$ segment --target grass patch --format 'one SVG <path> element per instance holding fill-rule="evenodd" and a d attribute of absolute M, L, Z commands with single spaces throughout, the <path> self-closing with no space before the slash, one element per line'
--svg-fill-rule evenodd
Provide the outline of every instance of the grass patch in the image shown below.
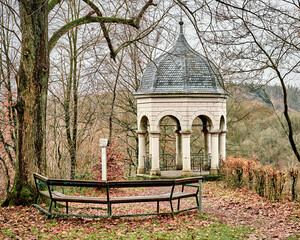
<path fill-rule="evenodd" d="M 212 240 L 217 239 L 246 239 L 250 236 L 251 229 L 243 227 L 234 227 L 222 224 L 216 223 L 206 227 L 200 226 L 194 226 L 187 224 L 178 228 L 170 226 L 165 229 L 157 228 L 149 226 L 145 228 L 141 227 L 137 229 L 130 228 L 124 223 L 116 225 L 114 228 L 106 229 L 108 228 L 98 228 L 97 231 L 91 232 L 88 230 L 83 229 L 79 230 L 74 227 L 71 232 L 62 232 L 57 235 L 57 237 L 67 239 L 81 238 L 90 239 L 130 239 L 134 240 L 139 239 L 196 239 L 210 239 Z M 43 239 L 49 236 L 44 233 L 37 237 Z"/>
<path fill-rule="evenodd" d="M 131 239 L 133 240 L 140 239 L 210 239 L 214 240 L 221 239 L 247 239 L 250 235 L 253 229 L 244 227 L 235 227 L 220 223 L 216 220 L 211 219 L 209 215 L 205 215 L 199 216 L 184 216 L 173 219 L 168 217 L 164 218 L 151 218 L 143 220 L 138 218 L 134 219 L 123 219 L 109 220 L 85 222 L 82 222 L 75 219 L 67 221 L 58 219 L 52 219 L 43 227 L 43 231 L 37 230 L 38 224 L 32 227 L 31 236 L 40 239 L 125 239 Z M 11 229 L 8 228 L 3 230 L 0 235 L 4 238 L 13 238 L 20 237 Z M 30 235 L 28 231 L 25 233 Z"/>

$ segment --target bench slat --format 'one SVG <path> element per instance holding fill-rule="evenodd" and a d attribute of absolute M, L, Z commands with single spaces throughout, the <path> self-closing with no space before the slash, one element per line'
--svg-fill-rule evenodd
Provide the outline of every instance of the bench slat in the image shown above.
<path fill-rule="evenodd" d="M 165 201 L 169 201 L 170 199 L 170 194 L 168 193 L 166 194 L 157 195 L 145 196 L 139 196 L 121 197 L 116 197 L 110 198 L 110 202 L 113 203 L 121 203 L 140 202 L 146 202 Z M 197 196 L 193 193 L 188 193 L 176 192 L 178 193 L 174 193 L 172 197 L 172 200 L 183 198 L 192 197 Z"/>
<path fill-rule="evenodd" d="M 101 203 L 106 204 L 107 202 L 107 198 L 105 197 L 94 197 L 74 196 L 70 196 L 56 191 L 52 191 L 51 193 L 52 195 L 52 199 L 56 201 L 69 202 L 93 203 Z M 159 195 L 144 196 L 140 196 L 118 197 L 114 197 L 110 198 L 110 203 L 121 203 L 140 202 L 144 202 L 165 201 L 169 201 L 170 199 L 170 195 L 171 194 L 168 193 Z M 172 200 L 183 198 L 192 197 L 196 196 L 195 193 L 179 192 L 175 192 L 172 197 Z M 40 191 L 40 194 L 49 198 L 50 198 L 49 192 L 47 191 Z"/>
<path fill-rule="evenodd" d="M 106 188 L 107 184 L 107 182 L 95 181 L 91 181 L 73 180 L 61 180 L 49 179 L 48 181 L 49 185 L 55 186 L 59 186 L 80 187 L 91 187 Z"/>
<path fill-rule="evenodd" d="M 107 198 L 105 197 L 90 197 L 76 196 L 72 196 L 66 195 L 56 191 L 51 191 L 52 197 L 52 198 L 54 201 L 71 202 L 91 203 L 101 203 L 106 204 L 107 202 Z M 49 192 L 47 191 L 40 191 L 40 194 L 49 198 L 50 198 Z"/>
<path fill-rule="evenodd" d="M 143 180 L 139 181 L 109 181 L 108 183 L 110 188 L 123 188 L 142 187 L 154 187 L 158 186 L 162 187 L 167 186 L 173 186 L 175 182 L 173 181 L 175 180 Z"/>

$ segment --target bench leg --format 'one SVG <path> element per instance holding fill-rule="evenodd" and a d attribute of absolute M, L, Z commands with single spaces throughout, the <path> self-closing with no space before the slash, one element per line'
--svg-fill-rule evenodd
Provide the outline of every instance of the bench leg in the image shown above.
<path fill-rule="evenodd" d="M 180 209 L 180 199 L 178 199 L 177 211 L 181 210 Z"/>
<path fill-rule="evenodd" d="M 109 202 L 107 206 L 108 210 L 107 208 L 108 212 L 108 217 L 111 217 L 111 204 Z"/>
<path fill-rule="evenodd" d="M 69 212 L 68 206 L 68 202 L 66 202 L 66 214 L 70 213 Z"/>
<path fill-rule="evenodd" d="M 36 205 L 37 204 L 38 198 L 40 194 L 39 193 L 38 191 L 35 201 Z"/>
<path fill-rule="evenodd" d="M 157 201 L 157 213 L 159 213 L 159 201 Z"/>
<path fill-rule="evenodd" d="M 170 200 L 170 204 L 172 215 L 173 219 L 174 217 L 174 211 L 173 207 L 172 200 Z"/>
<path fill-rule="evenodd" d="M 49 208 L 49 213 L 51 213 L 52 205 L 53 201 L 51 200 Z"/>

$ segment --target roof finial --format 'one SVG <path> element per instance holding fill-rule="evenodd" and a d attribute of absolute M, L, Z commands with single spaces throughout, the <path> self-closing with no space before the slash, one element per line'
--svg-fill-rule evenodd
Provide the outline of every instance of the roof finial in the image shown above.
<path fill-rule="evenodd" d="M 183 34 L 183 25 L 184 23 L 182 19 L 182 14 L 181 14 L 179 23 L 180 27 L 180 34 Z"/>
<path fill-rule="evenodd" d="M 182 20 L 182 18 L 179 23 L 180 27 L 180 34 L 183 34 L 183 24 L 184 24 Z"/>
<path fill-rule="evenodd" d="M 182 14 L 183 11 L 181 7 L 180 15 L 180 19 L 179 23 L 180 27 L 180 34 L 183 34 L 183 25 L 184 23 L 182 19 L 183 17 L 183 12 Z M 183 5 L 186 4 L 187 1 L 183 1 Z"/>

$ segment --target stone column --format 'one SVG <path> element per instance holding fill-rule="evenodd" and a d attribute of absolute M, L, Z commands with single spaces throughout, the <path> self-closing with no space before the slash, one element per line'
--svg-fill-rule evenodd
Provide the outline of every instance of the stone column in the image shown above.
<path fill-rule="evenodd" d="M 151 140 L 152 142 L 152 137 L 151 139 L 150 134 L 149 135 L 149 147 L 148 145 L 149 148 L 148 150 L 149 156 L 150 159 L 152 151 L 151 149 L 152 145 Z M 149 134 L 150 132 L 150 127 L 148 127 L 148 128 L 148 132 Z"/>
<path fill-rule="evenodd" d="M 138 131 L 138 164 L 137 174 L 144 174 L 145 172 L 145 159 L 146 155 L 145 146 L 145 138 L 146 132 L 144 131 Z"/>
<path fill-rule="evenodd" d="M 205 129 L 206 130 L 202 130 L 202 131 L 204 134 L 204 151 L 205 155 L 211 154 L 211 135 L 209 131 Z"/>
<path fill-rule="evenodd" d="M 182 172 L 182 176 L 190 176 L 192 175 L 191 166 L 190 149 L 190 141 L 191 131 L 181 131 L 182 139 L 182 166 L 183 164 Z"/>
<path fill-rule="evenodd" d="M 220 131 L 210 131 L 211 135 L 212 151 L 211 156 L 211 165 L 210 174 L 218 174 L 219 162 L 219 135 Z"/>
<path fill-rule="evenodd" d="M 182 170 L 182 141 L 182 136 L 180 132 L 178 131 L 180 130 L 176 130 L 175 132 L 176 138 L 176 169 L 178 170 Z"/>
<path fill-rule="evenodd" d="M 226 159 L 226 136 L 227 130 L 222 130 L 219 137 L 219 142 L 220 146 L 219 147 L 220 153 L 220 157 L 224 162 Z"/>
<path fill-rule="evenodd" d="M 159 166 L 159 142 L 160 132 L 156 132 L 152 131 L 149 135 L 150 135 L 151 149 L 150 147 L 151 155 L 151 161 L 152 165 L 151 168 L 150 175 L 153 175 L 160 176 L 161 174 Z"/>

